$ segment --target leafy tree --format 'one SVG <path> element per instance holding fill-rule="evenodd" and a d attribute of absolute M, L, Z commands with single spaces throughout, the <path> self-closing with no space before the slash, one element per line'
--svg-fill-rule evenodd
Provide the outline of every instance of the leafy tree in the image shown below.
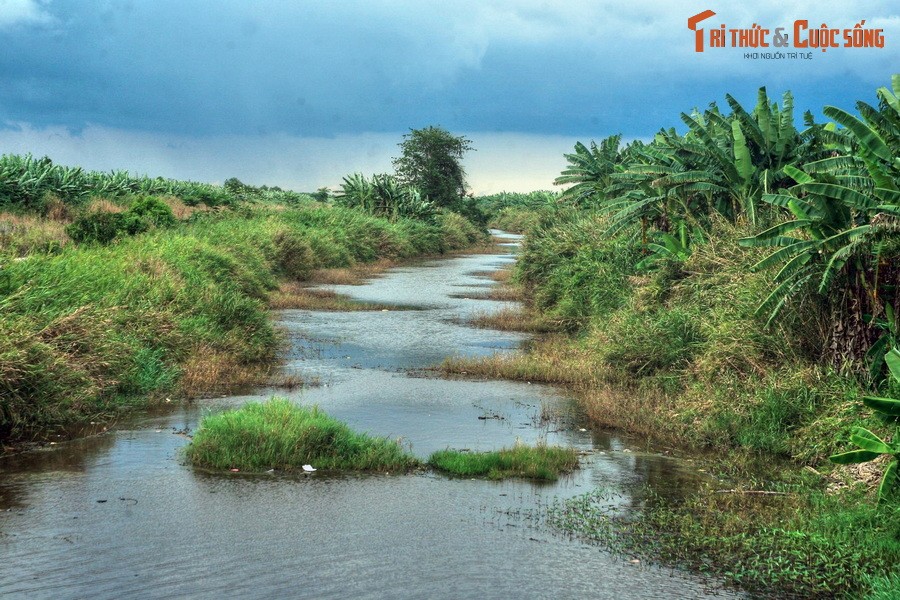
<path fill-rule="evenodd" d="M 341 205 L 359 209 L 376 216 L 380 216 L 395 220 L 400 217 L 415 218 L 425 220 L 430 219 L 434 213 L 433 203 L 423 199 L 421 193 L 412 186 L 403 185 L 394 176 L 387 174 L 375 174 L 370 180 L 360 173 L 355 173 L 343 178 L 342 189 L 335 197 L 335 201 Z"/>
<path fill-rule="evenodd" d="M 424 197 L 438 207 L 444 207 L 456 210 L 463 207 L 466 190 L 465 172 L 461 163 L 465 153 L 473 149 L 471 140 L 461 136 L 455 136 L 441 127 L 431 126 L 421 129 L 411 129 L 399 145 L 403 155 L 393 160 L 397 176 L 401 183 L 418 189 Z"/>
<path fill-rule="evenodd" d="M 785 171 L 797 184 L 774 194 L 763 195 L 764 201 L 787 210 L 792 218 L 741 242 L 746 245 L 774 246 L 779 248 L 755 267 L 760 268 L 778 264 L 782 268 L 774 278 L 775 288 L 759 310 L 770 312 L 770 321 L 790 296 L 805 289 L 809 280 L 818 282 L 818 292 L 828 300 L 831 314 L 830 334 L 825 353 L 836 366 L 851 363 L 861 364 L 867 355 L 874 375 L 880 364 L 880 358 L 896 338 L 897 325 L 895 317 L 900 300 L 896 283 L 900 278 L 900 244 L 898 240 L 900 207 L 900 76 L 894 75 L 891 89 L 878 89 L 879 109 L 862 102 L 856 103 L 861 119 L 835 107 L 827 106 L 823 112 L 844 128 L 827 130 L 830 156 L 802 164 L 803 168 L 785 167 Z"/>
<path fill-rule="evenodd" d="M 621 135 L 617 134 L 602 140 L 599 146 L 594 142 L 590 142 L 590 149 L 580 142 L 576 143 L 574 153 L 564 155 L 568 163 L 568 167 L 554 180 L 554 185 L 574 184 L 562 194 L 561 200 L 572 200 L 576 205 L 586 207 L 596 203 L 596 196 L 602 196 L 602 192 L 610 183 L 609 176 L 616 171 L 616 167 L 620 164 L 623 156 L 619 149 Z"/>
<path fill-rule="evenodd" d="M 331 197 L 331 192 L 328 187 L 322 186 L 317 189 L 314 193 L 310 194 L 314 199 L 320 202 L 327 202 Z"/>

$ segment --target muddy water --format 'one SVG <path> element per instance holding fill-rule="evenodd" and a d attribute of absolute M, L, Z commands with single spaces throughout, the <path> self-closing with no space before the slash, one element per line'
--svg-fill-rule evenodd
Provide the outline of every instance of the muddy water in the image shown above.
<path fill-rule="evenodd" d="M 651 483 L 657 492 L 676 494 L 695 485 L 699 476 L 686 464 L 644 451 L 622 436 L 583 430 L 569 399 L 550 388 L 525 383 L 446 381 L 408 372 L 453 355 L 475 356 L 516 350 L 525 336 L 468 328 L 462 323 L 476 312 L 500 309 L 505 304 L 466 298 L 492 284 L 478 273 L 507 265 L 511 255 L 478 255 L 440 260 L 394 270 L 364 286 L 335 288 L 360 299 L 413 306 L 417 310 L 347 313 L 285 311 L 275 316 L 292 340 L 285 368 L 317 379 L 320 386 L 286 395 L 303 404 L 316 404 L 359 430 L 402 438 L 419 457 L 445 447 L 487 450 L 523 441 L 545 440 L 588 451 L 577 473 L 554 484 L 458 480 L 431 473 L 407 475 L 331 475 L 319 472 L 311 476 L 216 474 L 198 472 L 183 464 L 179 451 L 189 441 L 181 432 L 195 428 L 202 415 L 274 393 L 204 400 L 159 416 L 147 416 L 114 432 L 0 460 L 0 596 L 38 598 L 302 597 L 307 598 L 692 598 L 714 594 L 707 583 L 681 573 L 632 563 L 551 531 L 541 522 L 540 513 L 549 502 L 613 483 L 619 488 Z M 623 505 L 640 502 L 625 495 Z"/>

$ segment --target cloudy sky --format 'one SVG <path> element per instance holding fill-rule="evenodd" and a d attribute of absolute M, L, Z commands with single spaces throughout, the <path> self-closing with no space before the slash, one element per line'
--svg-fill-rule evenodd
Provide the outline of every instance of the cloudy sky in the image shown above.
<path fill-rule="evenodd" d="M 752 108 L 758 86 L 766 85 L 773 97 L 792 89 L 799 112 L 832 104 L 851 110 L 856 100 L 874 101 L 874 90 L 900 71 L 900 5 L 894 0 L 845 1 L 675 2 L 659 0 L 383 0 L 106 0 L 0 0 L 0 153 L 46 154 L 60 163 L 217 182 L 232 176 L 253 184 L 276 184 L 304 191 L 338 184 L 346 172 L 388 172 L 402 134 L 410 128 L 439 125 L 473 140 L 476 150 L 465 162 L 475 192 L 548 188 L 574 143 L 621 133 L 627 138 L 649 138 L 661 127 L 680 126 L 679 113 L 717 101 L 723 105 L 726 91 Z M 717 11 L 709 23 L 731 27 L 789 26 L 798 18 L 843 29 L 865 19 L 866 27 L 884 28 L 885 48 L 816 50 L 811 60 L 745 60 L 743 50 L 727 48 L 696 54 L 687 18 L 706 9 Z"/>

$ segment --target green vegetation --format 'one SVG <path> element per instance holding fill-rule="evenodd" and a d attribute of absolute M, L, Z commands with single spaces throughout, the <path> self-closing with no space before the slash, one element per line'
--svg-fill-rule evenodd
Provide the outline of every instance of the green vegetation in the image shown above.
<path fill-rule="evenodd" d="M 431 222 L 408 218 L 384 219 L 343 207 L 318 204 L 310 200 L 297 204 L 240 201 L 231 191 L 213 186 L 216 195 L 232 197 L 234 208 L 213 210 L 205 205 L 189 206 L 172 196 L 121 196 L 111 200 L 83 195 L 79 187 L 68 197 L 42 196 L 44 204 L 36 206 L 31 195 L 15 195 L 16 205 L 0 215 L 0 439 L 23 437 L 78 423 L 105 420 L 122 409 L 174 395 L 191 396 L 216 393 L 265 379 L 278 351 L 278 339 L 267 317 L 267 305 L 283 281 L 307 281 L 317 269 L 350 267 L 371 261 L 441 253 L 483 242 L 486 235 L 459 214 L 436 213 Z M 0 189 L 44 192 L 40 185 L 0 179 Z M 259 193 L 245 185 L 240 194 Z M 26 160 L 7 159 L 11 163 L 34 164 Z M 168 182 L 176 192 L 180 183 Z"/>
<path fill-rule="evenodd" d="M 512 477 L 554 481 L 563 473 L 570 472 L 578 465 L 577 455 L 574 449 L 540 445 L 533 447 L 518 444 L 513 447 L 489 452 L 467 452 L 452 450 L 437 451 L 430 456 L 428 463 L 433 468 L 463 477 L 486 477 L 490 479 L 502 479 Z"/>
<path fill-rule="evenodd" d="M 601 489 L 552 506 L 548 521 L 558 529 L 592 540 L 611 551 L 660 561 L 711 575 L 765 597 L 835 598 L 858 595 L 862 582 L 868 582 L 873 591 L 869 598 L 896 598 L 896 588 L 888 591 L 896 576 L 895 566 L 900 556 L 900 546 L 897 542 L 900 511 L 897 507 L 875 507 L 862 501 L 862 494 L 855 492 L 837 496 L 808 491 L 804 486 L 785 487 L 781 495 L 755 495 L 753 490 L 704 490 L 681 501 L 665 499 L 645 490 L 644 508 L 639 518 L 620 510 L 620 492 Z"/>
<path fill-rule="evenodd" d="M 67 167 L 55 164 L 47 157 L 36 159 L 30 155 L 5 155 L 0 158 L 0 210 L 23 210 L 44 213 L 53 198 L 62 199 L 70 206 L 83 206 L 96 197 L 111 199 L 153 195 L 178 197 L 187 205 L 203 204 L 213 206 L 232 204 L 241 199 L 230 193 L 228 189 L 209 184 L 133 175 L 123 171 L 105 173 L 85 170 L 80 167 Z"/>
<path fill-rule="evenodd" d="M 503 192 L 476 198 L 476 204 L 479 210 L 487 216 L 488 223 L 491 227 L 514 233 L 525 233 L 537 227 L 543 220 L 551 218 L 561 207 L 559 193 L 548 191 L 536 191 L 527 193 Z"/>
<path fill-rule="evenodd" d="M 516 276 L 528 296 L 531 310 L 579 335 L 571 342 L 581 349 L 570 358 L 593 372 L 592 386 L 636 389 L 652 398 L 630 422 L 697 445 L 785 455 L 810 464 L 822 461 L 852 435 L 853 401 L 870 391 L 893 385 L 883 377 L 881 356 L 892 346 L 897 314 L 900 248 L 897 223 L 900 173 L 894 165 L 900 124 L 898 90 L 879 89 L 880 108 L 859 104 L 861 120 L 836 109 L 826 109 L 843 127 L 815 124 L 807 114 L 803 131 L 794 128 L 791 94 L 785 94 L 780 108 L 761 90 L 756 108 L 748 112 L 729 96 L 730 115 L 713 106 L 702 113 L 682 114 L 688 132 L 661 131 L 650 144 L 636 142 L 621 149 L 617 135 L 596 146 L 577 145 L 559 182 L 573 184 L 560 198 L 576 207 L 547 218 L 526 237 Z"/>
<path fill-rule="evenodd" d="M 322 470 L 389 471 L 406 471 L 419 465 L 417 459 L 406 452 L 397 441 L 354 432 L 345 424 L 327 415 L 316 407 L 309 408 L 296 405 L 285 399 L 274 398 L 264 403 L 250 403 L 240 408 L 204 418 L 191 443 L 186 450 L 187 457 L 195 466 L 217 470 L 238 469 L 242 471 L 259 472 L 275 469 L 282 471 L 300 470 L 306 464 Z"/>
<path fill-rule="evenodd" d="M 172 209 L 158 198 L 151 196 L 135 198 L 127 210 L 122 212 L 94 211 L 82 213 L 66 228 L 66 232 L 74 242 L 88 242 L 109 243 L 118 236 L 142 233 L 152 228 L 173 226 L 176 221 Z"/>
<path fill-rule="evenodd" d="M 370 214 L 389 218 L 395 220 L 400 217 L 423 219 L 427 220 L 435 216 L 436 208 L 433 202 L 424 199 L 419 190 L 412 186 L 401 184 L 396 177 L 387 174 L 375 175 L 370 180 L 361 174 L 356 173 L 344 178 L 341 193 L 334 198 L 338 204 L 360 209 Z"/>
<path fill-rule="evenodd" d="M 471 141 L 461 136 L 454 136 L 443 128 L 431 126 L 405 134 L 400 144 L 401 156 L 394 159 L 395 174 L 376 174 L 369 179 L 359 172 L 344 177 L 340 192 L 334 197 L 335 203 L 362 210 L 370 214 L 394 219 L 402 217 L 431 221 L 437 213 L 450 211 L 461 215 L 480 226 L 486 224 L 486 217 L 472 199 L 467 195 L 465 173 L 461 162 L 467 151 L 472 150 Z"/>
<path fill-rule="evenodd" d="M 401 156 L 394 159 L 394 165 L 398 178 L 405 184 L 419 189 L 423 197 L 427 198 L 437 206 L 450 209 L 465 214 L 464 201 L 466 194 L 466 175 L 461 163 L 466 153 L 472 149 L 472 142 L 462 136 L 455 136 L 441 127 L 431 126 L 421 129 L 411 129 L 409 133 L 404 135 L 400 144 Z"/>
<path fill-rule="evenodd" d="M 855 427 L 849 440 L 861 449 L 830 456 L 831 461 L 840 464 L 854 464 L 871 461 L 886 455 L 893 458 L 884 470 L 878 493 L 880 502 L 895 499 L 900 490 L 897 471 L 900 454 L 900 439 L 895 435 L 893 444 L 887 442 L 864 427 Z M 885 421 L 896 424 L 900 419 L 900 399 L 889 398 L 866 396 L 862 402 Z M 895 381 L 900 383 L 900 350 L 894 348 L 886 355 L 885 360 Z"/>
<path fill-rule="evenodd" d="M 865 501 L 877 493 L 865 483 L 880 479 L 895 489 L 894 461 L 834 466 L 827 459 L 853 442 L 862 448 L 853 459 L 895 453 L 895 441 L 884 441 L 873 434 L 882 423 L 863 404 L 891 418 L 900 385 L 886 374 L 884 359 L 897 349 L 900 266 L 900 74 L 889 88 L 878 89 L 878 106 L 858 102 L 859 117 L 830 106 L 823 111 L 834 122 L 818 125 L 808 113 L 797 128 L 790 93 L 777 104 L 761 88 L 755 108 L 749 111 L 728 95 L 729 112 L 716 107 L 681 116 L 686 131 L 661 130 L 650 143 L 634 142 L 623 147 L 617 135 L 595 145 L 578 144 L 558 182 L 569 186 L 558 200 L 568 208 L 547 213 L 528 231 L 515 274 L 529 304 L 519 323 L 537 314 L 569 332 L 539 343 L 526 356 L 447 361 L 445 371 L 567 383 L 575 389 L 586 414 L 597 424 L 616 426 L 681 445 L 713 451 L 718 468 L 753 457 L 786 461 L 763 481 L 747 481 L 747 471 L 734 467 L 731 488 L 788 492 L 789 496 L 748 493 L 710 495 L 686 503 L 650 504 L 636 522 L 624 521 L 615 527 L 634 532 L 634 546 L 658 539 L 647 550 L 665 562 L 683 562 L 713 570 L 748 587 L 824 596 L 860 594 L 895 577 L 900 544 L 894 504 Z M 592 516 L 575 511 L 570 517 L 589 530 Z M 812 468 L 815 476 L 800 477 L 800 466 Z"/>

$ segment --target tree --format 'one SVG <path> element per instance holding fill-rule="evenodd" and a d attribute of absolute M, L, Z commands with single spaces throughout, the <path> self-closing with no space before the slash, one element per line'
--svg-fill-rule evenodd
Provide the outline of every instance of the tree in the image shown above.
<path fill-rule="evenodd" d="M 597 204 L 598 198 L 610 183 L 610 175 L 616 171 L 616 167 L 621 163 L 622 155 L 619 150 L 622 135 L 613 135 L 601 141 L 599 146 L 592 141 L 589 149 L 580 142 L 575 143 L 575 153 L 564 155 L 569 165 L 554 181 L 554 185 L 574 184 L 563 192 L 560 201 L 573 201 L 577 206 L 585 207 Z"/>
<path fill-rule="evenodd" d="M 398 179 L 404 184 L 414 187 L 426 198 L 436 206 L 457 209 L 462 205 L 466 192 L 465 171 L 460 163 L 466 152 L 473 149 L 471 140 L 461 136 L 455 136 L 441 127 L 431 126 L 421 129 L 411 129 L 399 145 L 403 155 L 393 160 Z"/>

